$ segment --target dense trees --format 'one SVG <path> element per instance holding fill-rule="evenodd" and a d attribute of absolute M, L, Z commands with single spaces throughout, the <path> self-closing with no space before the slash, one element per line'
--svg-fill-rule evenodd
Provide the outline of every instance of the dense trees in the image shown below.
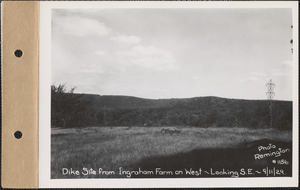
<path fill-rule="evenodd" d="M 145 123 L 148 126 L 186 126 L 209 127 L 243 127 L 258 128 L 269 127 L 270 122 L 268 107 L 266 104 L 266 109 L 260 110 L 256 109 L 252 111 L 250 110 L 246 110 L 239 112 L 236 114 L 231 113 L 234 109 L 227 109 L 222 112 L 214 110 L 206 109 L 206 111 L 192 110 L 182 110 L 181 114 L 180 111 L 172 108 L 155 108 L 149 109 L 145 108 L 141 109 L 128 109 L 120 110 L 98 111 L 98 124 L 102 126 L 143 126 Z M 283 128 L 290 129 L 292 125 L 292 121 L 291 112 L 280 110 L 279 109 L 274 118 L 273 126 L 279 128 Z M 104 121 L 104 114 L 110 116 L 110 120 Z"/>
<path fill-rule="evenodd" d="M 91 102 L 87 100 L 82 99 L 83 94 L 75 94 L 74 92 L 75 88 L 71 88 L 70 90 L 67 90 L 66 85 L 62 84 L 57 86 L 53 85 L 51 87 L 51 125 L 54 127 L 71 127 L 80 128 L 86 126 L 88 123 L 89 114 L 91 114 L 90 105 L 91 107 Z"/>
<path fill-rule="evenodd" d="M 246 127 L 255 128 L 270 127 L 269 101 L 257 100 L 244 100 L 228 99 L 213 97 L 202 97 L 186 99 L 178 99 L 150 100 L 132 97 L 118 96 L 105 96 L 82 94 L 74 94 L 74 88 L 67 90 L 65 85 L 51 86 L 51 116 L 52 127 L 73 127 L 80 128 L 86 126 L 180 126 L 215 127 Z M 285 129 L 290 129 L 292 125 L 292 102 L 284 101 L 273 101 L 273 127 Z"/>

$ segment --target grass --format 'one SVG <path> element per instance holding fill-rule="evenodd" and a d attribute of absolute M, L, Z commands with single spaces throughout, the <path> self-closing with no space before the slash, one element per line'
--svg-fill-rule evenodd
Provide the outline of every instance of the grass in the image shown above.
<path fill-rule="evenodd" d="M 292 135 L 291 131 L 280 131 L 273 129 L 258 129 L 236 128 L 207 128 L 185 127 L 168 127 L 169 131 L 175 130 L 180 132 L 175 133 L 163 132 L 163 128 L 168 128 L 166 127 L 89 127 L 84 129 L 81 133 L 77 133 L 75 129 L 62 129 L 52 128 L 51 143 L 51 178 L 77 178 L 94 177 L 92 176 L 86 176 L 62 175 L 62 168 L 71 168 L 81 170 L 83 167 L 96 169 L 101 168 L 112 171 L 118 171 L 119 167 L 129 170 L 138 168 L 140 164 L 145 165 L 145 161 L 150 158 L 158 161 L 158 165 L 164 159 L 168 159 L 175 158 L 174 155 L 180 155 L 191 156 L 190 153 L 196 150 L 202 150 L 201 155 L 205 150 L 210 151 L 213 149 L 224 150 L 240 147 L 246 147 L 253 142 L 263 139 L 270 139 L 274 142 L 292 142 Z M 105 177 L 121 177 L 117 175 L 111 175 Z M 181 161 L 186 158 L 180 156 Z"/>

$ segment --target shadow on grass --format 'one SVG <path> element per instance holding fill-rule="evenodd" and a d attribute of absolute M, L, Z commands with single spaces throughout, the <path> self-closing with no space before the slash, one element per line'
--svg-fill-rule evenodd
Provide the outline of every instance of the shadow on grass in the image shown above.
<path fill-rule="evenodd" d="M 154 171 L 154 175 L 137 175 L 131 177 L 135 178 L 174 178 L 178 177 L 182 178 L 187 177 L 232 177 L 233 171 L 238 171 L 239 173 L 237 177 L 274 177 L 273 171 L 275 170 L 275 176 L 292 176 L 292 142 L 287 142 L 268 140 L 265 139 L 242 145 L 232 148 L 197 149 L 186 153 L 180 153 L 175 155 L 150 157 L 142 160 L 141 162 L 134 166 L 135 170 L 139 170 L 139 168 L 143 170 Z M 255 159 L 254 154 L 264 154 L 278 151 L 279 148 L 286 150 L 286 148 L 290 150 L 277 157 L 273 156 L 265 157 L 261 159 Z M 191 175 L 185 171 L 189 170 L 199 171 L 200 167 L 202 171 L 201 175 Z M 157 167 L 161 171 L 169 171 L 173 172 L 172 175 L 167 174 L 161 175 L 155 172 Z M 263 150 L 259 151 L 258 147 L 262 146 L 266 147 L 270 144 L 277 146 L 268 150 Z M 176 170 L 179 171 L 179 170 L 183 171 L 182 175 L 174 175 Z M 242 176 L 240 172 L 243 167 L 247 174 Z M 221 171 L 222 175 L 211 175 L 216 173 L 216 171 Z M 282 164 L 281 160 L 286 160 L 289 164 Z M 251 173 L 247 173 L 248 169 L 250 169 Z"/>

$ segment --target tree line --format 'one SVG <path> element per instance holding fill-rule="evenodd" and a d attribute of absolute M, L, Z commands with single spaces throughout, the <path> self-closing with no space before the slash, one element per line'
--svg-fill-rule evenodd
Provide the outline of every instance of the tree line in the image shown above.
<path fill-rule="evenodd" d="M 112 109 L 105 107 L 95 107 L 94 100 L 83 94 L 74 94 L 75 88 L 67 90 L 66 85 L 51 85 L 51 127 L 65 127 L 80 128 L 88 126 L 145 126 L 149 127 L 154 126 L 184 126 L 207 127 L 242 127 L 257 128 L 270 127 L 269 101 L 253 100 L 244 100 L 224 99 L 215 97 L 203 99 L 204 98 L 185 99 L 184 101 L 178 100 L 167 106 L 148 108 L 132 108 Z M 292 103 L 285 101 L 272 101 L 273 111 L 273 127 L 285 129 L 291 129 L 292 125 Z"/>

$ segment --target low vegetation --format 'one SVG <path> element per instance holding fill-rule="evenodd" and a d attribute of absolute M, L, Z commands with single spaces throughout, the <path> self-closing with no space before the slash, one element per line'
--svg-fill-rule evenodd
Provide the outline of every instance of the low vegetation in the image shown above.
<path fill-rule="evenodd" d="M 291 146 L 292 131 L 281 131 L 274 129 L 260 129 L 236 128 L 209 128 L 187 127 L 86 127 L 81 133 L 77 133 L 75 128 L 64 129 L 58 128 L 53 128 L 51 138 L 51 178 L 75 178 L 94 177 L 92 176 L 86 176 L 62 175 L 62 168 L 82 169 L 83 167 L 90 168 L 102 168 L 106 170 L 118 171 L 119 167 L 129 170 L 141 167 L 149 168 L 149 159 L 158 162 L 153 164 L 158 167 L 163 163 L 169 163 L 174 162 L 179 166 L 175 159 L 181 163 L 185 163 L 184 160 L 188 163 L 196 163 L 195 167 L 202 167 L 207 166 L 209 161 L 211 167 L 218 163 L 243 163 L 245 167 L 249 159 L 253 160 L 253 155 L 247 157 L 247 161 L 243 159 L 242 155 L 232 155 L 231 148 L 238 148 L 246 150 L 252 143 L 263 139 L 275 142 L 287 142 Z M 190 152 L 197 150 L 203 150 L 203 155 L 212 155 L 208 152 L 217 153 L 222 149 L 222 155 L 207 157 L 205 158 L 206 162 L 203 162 L 195 157 L 189 156 Z M 125 177 L 117 175 L 103 176 L 100 177 Z M 260 145 L 268 145 L 268 141 Z M 176 157 L 176 155 L 184 154 L 181 156 Z"/>

